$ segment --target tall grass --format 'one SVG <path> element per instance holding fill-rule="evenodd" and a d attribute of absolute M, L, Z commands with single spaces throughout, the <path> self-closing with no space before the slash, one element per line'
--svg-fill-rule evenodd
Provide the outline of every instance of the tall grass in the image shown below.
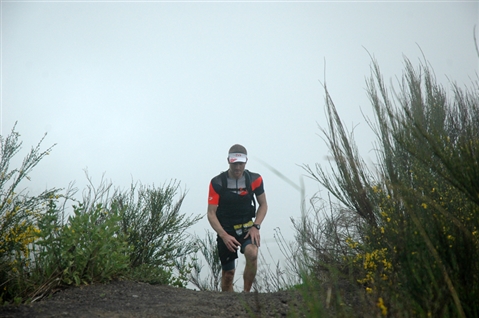
<path fill-rule="evenodd" d="M 377 137 L 376 147 L 377 163 L 372 171 L 360 156 L 352 135 L 346 131 L 325 85 L 328 127 L 323 130 L 332 158 L 329 171 L 319 165 L 315 167 L 304 166 L 307 173 L 330 191 L 340 205 L 330 207 L 330 214 L 320 217 L 317 209 L 297 223 L 298 240 L 304 251 L 309 277 L 314 276 L 319 282 L 327 283 L 334 275 L 349 279 L 363 290 L 365 297 L 360 307 L 370 306 L 370 315 L 402 317 L 418 316 L 447 317 L 470 317 L 479 315 L 479 275 L 479 162 L 479 99 L 477 82 L 473 82 L 473 89 L 462 89 L 453 82 L 449 91 L 438 84 L 429 65 L 423 61 L 416 70 L 410 61 L 405 58 L 405 70 L 398 87 L 392 95 L 386 87 L 377 62 L 373 61 L 371 78 L 367 81 L 369 97 L 377 119 L 370 124 Z"/>
<path fill-rule="evenodd" d="M 199 247 L 197 253 L 200 255 L 195 255 L 192 259 L 192 263 L 193 267 L 188 279 L 191 284 L 202 291 L 208 290 L 213 291 L 221 291 L 221 283 L 222 269 L 217 248 L 216 237 L 216 233 L 208 230 L 206 232 L 205 238 L 196 237 L 195 241 Z"/>

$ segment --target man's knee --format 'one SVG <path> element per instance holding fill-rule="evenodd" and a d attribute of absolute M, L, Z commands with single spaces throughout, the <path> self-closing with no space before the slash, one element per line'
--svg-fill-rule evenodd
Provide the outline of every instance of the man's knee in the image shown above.
<path fill-rule="evenodd" d="M 248 262 L 256 262 L 257 260 L 258 252 L 258 248 L 257 246 L 252 244 L 248 244 L 245 248 L 245 252 L 244 253 L 245 257 Z"/>
<path fill-rule="evenodd" d="M 235 273 L 235 272 L 234 268 L 233 270 L 222 271 L 222 275 L 224 283 L 228 284 L 233 282 Z"/>

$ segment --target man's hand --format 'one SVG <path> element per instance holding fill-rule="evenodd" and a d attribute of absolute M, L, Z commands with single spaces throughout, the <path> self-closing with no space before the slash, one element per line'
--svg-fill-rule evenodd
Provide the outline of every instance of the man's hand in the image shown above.
<path fill-rule="evenodd" d="M 246 240 L 249 236 L 251 239 L 252 243 L 258 247 L 260 247 L 260 231 L 254 226 L 250 228 L 245 238 Z"/>
<path fill-rule="evenodd" d="M 226 233 L 221 237 L 221 238 L 225 244 L 229 251 L 230 250 L 231 252 L 235 252 L 241 244 L 232 236 Z"/>

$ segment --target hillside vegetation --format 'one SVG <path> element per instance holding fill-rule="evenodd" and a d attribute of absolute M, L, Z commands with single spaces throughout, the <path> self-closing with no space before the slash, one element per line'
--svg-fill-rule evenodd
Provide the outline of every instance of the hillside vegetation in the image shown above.
<path fill-rule="evenodd" d="M 405 58 L 404 71 L 396 85 L 385 85 L 377 62 L 373 61 L 366 89 L 376 118 L 368 123 L 376 136 L 374 151 L 377 159 L 374 166 L 368 166 L 360 156 L 352 132 L 347 132 L 325 84 L 325 106 L 329 125 L 321 128 L 332 159 L 328 167 L 303 165 L 305 172 L 329 191 L 328 198 L 312 197 L 309 204 L 298 204 L 302 217 L 292 221 L 296 231 L 296 242 L 284 242 L 280 235 L 276 238 L 287 258 L 285 268 L 259 272 L 255 289 L 262 292 L 298 291 L 303 295 L 304 307 L 291 312 L 292 316 L 298 315 L 342 317 L 479 317 L 479 112 L 479 86 L 475 80 L 470 88 L 460 87 L 452 81 L 447 89 L 438 83 L 430 66 L 425 62 L 415 66 Z M 135 184 L 125 191 L 103 181 L 96 187 L 90 182 L 81 200 L 74 199 L 74 189 L 49 189 L 33 196 L 21 189 L 22 181 L 29 178 L 29 172 L 54 149 L 41 150 L 42 141 L 28 153 L 20 167 L 10 169 L 10 162 L 22 146 L 14 126 L 9 135 L 1 137 L 0 191 L 0 300 L 4 303 L 24 303 L 35 302 L 63 287 L 106 283 L 118 279 L 184 287 L 189 282 L 203 290 L 218 290 L 220 270 L 217 260 L 214 235 L 208 233 L 206 238 L 190 237 L 184 232 L 200 218 L 181 214 L 181 205 L 186 193 L 179 193 L 179 181 L 166 182 L 160 187 Z"/>

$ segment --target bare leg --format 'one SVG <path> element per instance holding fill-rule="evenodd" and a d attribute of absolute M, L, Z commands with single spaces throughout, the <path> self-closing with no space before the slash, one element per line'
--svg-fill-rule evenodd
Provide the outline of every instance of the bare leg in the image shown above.
<path fill-rule="evenodd" d="M 233 292 L 233 283 L 235 271 L 234 269 L 232 270 L 226 271 L 222 270 L 222 276 L 221 283 L 222 291 Z"/>
<path fill-rule="evenodd" d="M 246 263 L 244 273 L 244 289 L 245 293 L 250 291 L 256 275 L 257 269 L 257 262 L 258 248 L 257 246 L 252 244 L 248 244 L 245 248 L 245 250 L 244 254 L 246 259 Z"/>

